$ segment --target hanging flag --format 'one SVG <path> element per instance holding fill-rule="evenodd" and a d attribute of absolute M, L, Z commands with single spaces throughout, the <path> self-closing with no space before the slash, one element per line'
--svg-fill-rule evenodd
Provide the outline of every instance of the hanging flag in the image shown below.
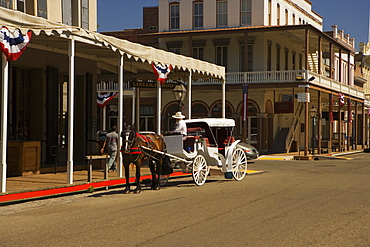
<path fill-rule="evenodd" d="M 7 27 L 3 26 L 0 30 L 0 48 L 1 50 L 7 58 L 8 61 L 14 61 L 18 59 L 20 57 L 30 41 L 31 37 L 32 31 L 28 31 L 26 35 L 23 35 L 20 30 L 21 29 L 16 28 L 13 32 L 10 32 Z"/>
<path fill-rule="evenodd" d="M 340 107 L 343 107 L 345 104 L 344 95 L 342 94 L 338 94 L 339 102 Z"/>
<path fill-rule="evenodd" d="M 105 107 L 108 102 L 115 97 L 118 93 L 116 92 L 103 92 L 101 93 L 97 93 L 97 105 L 101 107 Z"/>
<path fill-rule="evenodd" d="M 248 109 L 248 89 L 249 85 L 247 84 L 248 85 L 243 85 L 243 119 L 241 120 L 246 121 L 247 121 Z"/>
<path fill-rule="evenodd" d="M 152 62 L 151 64 L 155 75 L 156 75 L 156 79 L 161 83 L 159 84 L 164 84 L 167 79 L 168 74 L 171 72 L 172 68 L 172 66 L 163 65 L 160 63 L 156 63 Z"/>

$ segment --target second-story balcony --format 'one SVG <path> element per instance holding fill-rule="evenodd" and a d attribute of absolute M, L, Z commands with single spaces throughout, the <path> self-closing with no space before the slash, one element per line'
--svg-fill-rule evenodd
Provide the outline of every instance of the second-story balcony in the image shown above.
<path fill-rule="evenodd" d="M 238 72 L 226 73 L 226 84 L 266 84 L 273 83 L 277 84 L 292 83 L 296 83 L 297 86 L 306 84 L 319 86 L 331 90 L 352 96 L 357 98 L 364 99 L 365 95 L 363 90 L 359 88 L 345 84 L 322 75 L 306 70 L 289 70 L 285 71 L 272 71 L 250 72 Z M 110 91 L 118 91 L 117 83 L 112 81 L 108 82 L 103 82 L 103 81 L 97 84 L 97 92 Z M 221 80 L 195 80 L 191 83 L 194 85 L 208 85 L 221 84 Z M 124 90 L 133 90 L 129 87 L 129 83 L 124 83 Z"/>
<path fill-rule="evenodd" d="M 238 72 L 226 73 L 226 84 L 253 84 L 286 83 L 296 83 L 297 87 L 308 82 L 312 85 L 319 86 L 331 90 L 359 98 L 364 99 L 364 92 L 362 89 L 346 84 L 340 82 L 322 75 L 306 70 L 289 70 L 285 71 L 272 71 L 250 72 Z M 218 84 L 222 82 L 218 81 L 201 81 L 200 80 L 192 82 L 195 85 Z"/>

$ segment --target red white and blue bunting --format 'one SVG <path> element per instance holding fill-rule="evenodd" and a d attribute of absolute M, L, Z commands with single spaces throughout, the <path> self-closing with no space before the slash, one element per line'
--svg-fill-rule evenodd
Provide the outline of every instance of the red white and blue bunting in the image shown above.
<path fill-rule="evenodd" d="M 112 100 L 118 93 L 116 92 L 103 92 L 101 93 L 97 93 L 97 105 L 101 107 L 105 107 L 111 99 Z"/>
<path fill-rule="evenodd" d="M 344 94 L 339 94 L 341 93 L 338 94 L 339 102 L 340 107 L 343 107 L 345 105 Z"/>
<path fill-rule="evenodd" d="M 168 74 L 171 72 L 172 68 L 172 66 L 163 65 L 160 63 L 156 63 L 152 62 L 151 64 L 155 75 L 156 75 L 156 79 L 161 83 L 159 84 L 164 84 L 167 79 Z"/>
<path fill-rule="evenodd" d="M 0 30 L 0 48 L 1 50 L 7 58 L 8 61 L 14 61 L 18 59 L 22 54 L 25 49 L 29 43 L 31 38 L 32 31 L 28 31 L 26 35 L 23 35 L 20 29 L 16 28 L 12 33 L 7 27 L 3 26 Z"/>

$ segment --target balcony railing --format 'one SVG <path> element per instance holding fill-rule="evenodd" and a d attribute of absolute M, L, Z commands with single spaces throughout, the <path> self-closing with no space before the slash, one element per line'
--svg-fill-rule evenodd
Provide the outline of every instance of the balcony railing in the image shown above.
<path fill-rule="evenodd" d="M 303 83 L 307 83 L 309 81 L 309 84 L 319 86 L 359 98 L 364 99 L 364 91 L 360 89 L 334 80 L 325 76 L 306 70 L 289 70 L 285 71 L 273 71 L 251 72 L 235 72 L 226 74 L 226 84 L 247 84 L 282 83 L 296 83 L 297 87 Z M 105 82 L 101 81 L 97 86 L 97 92 L 112 91 L 118 91 L 118 83 L 113 81 Z M 193 85 L 208 85 L 221 84 L 221 80 L 209 79 L 208 80 L 200 79 L 192 82 Z M 124 90 L 130 90 L 129 84 L 124 82 Z M 310 81 L 308 80 L 313 77 L 316 78 Z"/>

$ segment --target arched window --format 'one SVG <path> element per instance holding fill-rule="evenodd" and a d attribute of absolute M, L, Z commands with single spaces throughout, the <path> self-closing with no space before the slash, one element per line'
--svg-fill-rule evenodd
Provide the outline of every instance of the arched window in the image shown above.
<path fill-rule="evenodd" d="M 280 25 L 280 4 L 277 4 L 277 25 Z"/>
<path fill-rule="evenodd" d="M 192 103 L 192 118 L 204 118 L 208 117 L 209 109 L 206 103 L 205 103 L 201 101 L 196 101 Z"/>
<path fill-rule="evenodd" d="M 171 117 L 178 111 L 179 107 L 178 102 L 173 102 L 175 101 L 168 103 L 164 108 L 163 113 L 166 119 L 166 120 L 163 121 L 163 127 L 162 125 L 163 130 L 171 130 L 174 128 L 176 120 L 175 122 L 175 119 Z"/>
<path fill-rule="evenodd" d="M 210 110 L 211 117 L 219 118 L 222 117 L 222 102 L 220 101 L 216 101 L 211 105 Z M 234 110 L 232 106 L 229 102 L 226 102 L 225 111 L 226 118 L 230 118 L 234 112 Z"/>
<path fill-rule="evenodd" d="M 289 18 L 288 11 L 286 8 L 285 13 L 285 25 L 288 25 L 290 23 L 288 22 L 289 20 L 288 16 Z"/>

